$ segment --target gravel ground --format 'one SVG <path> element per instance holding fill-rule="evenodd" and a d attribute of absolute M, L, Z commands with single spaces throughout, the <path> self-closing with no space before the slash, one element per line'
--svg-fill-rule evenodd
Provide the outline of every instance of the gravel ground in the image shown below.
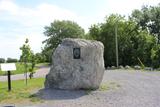
<path fill-rule="evenodd" d="M 111 87 L 109 90 L 98 91 L 100 90 L 90 92 L 82 91 L 75 91 L 55 90 L 45 90 L 43 89 L 39 91 L 40 95 L 40 96 L 44 101 L 44 103 L 41 103 L 33 105 L 29 105 L 26 107 L 160 107 L 160 72 L 143 72 L 139 71 L 113 70 L 107 70 L 104 75 L 104 76 L 102 84 L 108 83 L 117 84 L 118 87 L 114 88 Z"/>

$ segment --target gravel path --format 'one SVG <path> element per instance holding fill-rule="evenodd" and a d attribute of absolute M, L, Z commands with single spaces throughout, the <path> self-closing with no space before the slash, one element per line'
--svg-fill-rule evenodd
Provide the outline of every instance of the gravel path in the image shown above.
<path fill-rule="evenodd" d="M 16 107 L 160 107 L 160 72 L 143 72 L 139 71 L 113 70 L 107 70 L 104 75 L 103 79 L 102 84 L 110 83 L 109 86 L 110 86 L 109 90 L 103 90 L 91 91 L 93 92 L 87 91 L 87 92 L 82 90 L 78 91 L 56 90 L 48 90 L 42 89 L 37 92 L 40 98 L 41 98 L 45 101 L 43 103 L 35 104 L 16 105 Z M 117 86 L 118 87 L 113 87 L 113 85 Z"/>
<path fill-rule="evenodd" d="M 34 75 L 34 78 L 45 77 L 46 75 L 47 74 L 48 74 L 50 67 L 44 66 L 42 67 L 40 67 L 36 72 Z M 18 80 L 25 79 L 25 75 L 23 74 L 17 74 L 15 75 L 11 75 L 11 80 Z M 0 76 L 0 81 L 7 81 L 8 79 L 8 77 L 6 76 Z M 29 79 L 29 73 L 27 74 L 28 76 Z M 14 72 L 14 71 L 13 70 L 13 72 Z"/>
<path fill-rule="evenodd" d="M 118 88 L 112 88 L 108 90 L 102 91 L 94 91 L 90 92 L 82 91 L 75 91 L 55 90 L 43 90 L 43 89 L 39 91 L 41 98 L 45 100 L 44 103 L 42 103 L 30 106 L 31 107 L 160 107 L 160 72 L 149 72 L 131 71 L 127 71 L 117 70 L 119 71 L 113 70 L 107 70 L 105 73 L 102 84 L 108 82 L 112 83 L 117 84 Z"/>

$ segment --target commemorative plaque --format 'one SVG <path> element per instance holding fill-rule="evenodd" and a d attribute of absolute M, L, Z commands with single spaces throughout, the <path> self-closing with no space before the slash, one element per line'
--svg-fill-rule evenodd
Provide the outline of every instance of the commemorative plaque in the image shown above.
<path fill-rule="evenodd" d="M 73 58 L 76 59 L 80 59 L 81 56 L 80 52 L 81 54 L 80 48 L 73 48 Z"/>

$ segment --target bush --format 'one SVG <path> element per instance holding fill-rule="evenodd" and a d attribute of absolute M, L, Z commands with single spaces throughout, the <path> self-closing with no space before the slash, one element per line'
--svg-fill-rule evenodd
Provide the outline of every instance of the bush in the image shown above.
<path fill-rule="evenodd" d="M 36 53 L 35 56 L 36 63 L 42 63 L 46 61 L 46 60 L 45 56 L 41 53 Z"/>

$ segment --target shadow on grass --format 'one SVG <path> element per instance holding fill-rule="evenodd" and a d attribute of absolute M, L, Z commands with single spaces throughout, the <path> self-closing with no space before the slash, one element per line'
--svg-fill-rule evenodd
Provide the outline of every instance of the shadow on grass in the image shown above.
<path fill-rule="evenodd" d="M 51 89 L 42 89 L 40 90 L 36 93 L 31 95 L 30 97 L 35 97 L 39 98 L 43 100 L 68 100 L 66 99 L 70 100 L 68 99 L 74 99 L 87 95 L 86 91 L 84 90 L 65 90 Z"/>

